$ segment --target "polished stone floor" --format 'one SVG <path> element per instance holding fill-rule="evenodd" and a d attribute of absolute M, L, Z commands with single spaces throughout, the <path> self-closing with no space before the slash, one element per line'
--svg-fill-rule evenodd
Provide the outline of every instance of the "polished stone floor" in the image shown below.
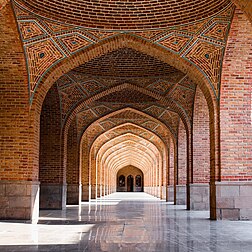
<path fill-rule="evenodd" d="M 25 252 L 34 251 L 62 251 L 66 252 L 79 251 L 102 251 L 117 252 L 121 251 L 130 252 L 140 251 L 144 252 L 153 251 L 192 252 L 227 251 L 232 252 L 252 252 L 252 222 L 232 221 L 210 221 L 208 212 L 202 211 L 198 212 L 194 211 L 186 211 L 184 206 L 175 206 L 144 193 L 115 193 L 102 199 L 82 204 L 81 208 L 74 206 L 68 206 L 66 211 L 41 211 L 40 214 L 39 224 L 35 225 L 27 223 L 17 222 L 0 222 L 0 252 L 21 251 Z"/>

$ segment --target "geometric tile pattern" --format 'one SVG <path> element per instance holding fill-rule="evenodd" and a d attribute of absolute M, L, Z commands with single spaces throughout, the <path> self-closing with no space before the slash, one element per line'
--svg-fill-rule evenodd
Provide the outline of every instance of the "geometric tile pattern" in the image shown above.
<path fill-rule="evenodd" d="M 197 34 L 203 30 L 206 25 L 208 21 L 209 20 L 202 20 L 204 21 L 195 22 L 191 24 L 185 25 L 178 27 L 178 31 L 185 32 L 188 34 Z"/>
<path fill-rule="evenodd" d="M 206 75 L 209 79 L 211 84 L 214 86 L 214 89 L 217 93 L 219 84 L 221 71 L 220 73 L 222 58 L 223 60 L 224 47 L 219 45 L 198 40 L 185 55 L 185 58 L 189 59 L 192 62 L 202 70 Z"/>
<path fill-rule="evenodd" d="M 75 102 L 82 99 L 86 96 L 78 85 L 71 85 L 64 89 L 60 89 L 59 94 L 61 102 L 61 108 L 62 120 L 64 120 L 66 116 L 74 106 L 77 103 Z"/>
<path fill-rule="evenodd" d="M 103 105 L 99 102 L 92 102 L 94 103 L 88 104 L 88 108 L 84 109 L 77 114 L 78 133 L 80 137 L 86 128 L 94 121 L 108 114 L 110 114 L 108 119 L 104 119 L 99 122 L 99 127 L 103 131 L 110 129 L 118 125 L 126 123 L 131 123 L 143 126 L 144 128 L 148 129 L 153 132 L 156 132 L 158 124 L 153 122 L 149 119 L 147 120 L 145 115 L 142 115 L 131 110 L 133 109 L 138 110 L 136 111 L 141 111 L 138 106 L 130 105 L 130 110 L 128 106 L 125 107 L 123 104 L 121 106 L 116 108 L 112 108 L 111 104 L 103 104 Z M 150 105 L 148 105 L 142 111 L 151 116 L 158 119 L 159 114 L 157 114 L 159 110 L 161 116 L 166 109 L 160 107 L 154 106 L 150 103 Z M 176 136 L 176 128 L 171 128 L 169 124 L 170 122 L 165 121 L 161 120 L 171 131 L 174 136 Z M 162 132 L 157 133 L 164 138 L 164 134 L 165 130 L 162 128 Z M 175 121 L 178 116 L 174 111 L 174 115 Z M 127 108 L 127 109 L 120 112 L 120 109 L 124 109 Z M 118 111 L 114 115 L 110 113 Z M 169 120 L 173 121 L 173 118 L 169 118 Z M 91 132 L 87 133 L 91 135 Z M 97 124 L 98 122 L 94 123 Z"/>
<path fill-rule="evenodd" d="M 160 121 L 165 122 L 168 126 L 169 124 L 171 130 L 174 134 L 176 136 L 178 128 L 179 119 L 179 115 L 177 113 L 167 110 L 166 110 L 160 115 L 159 119 Z"/>
<path fill-rule="evenodd" d="M 21 1 L 14 0 L 13 4 L 21 35 L 26 53 L 27 61 L 27 67 L 29 74 L 29 82 L 30 97 L 31 103 L 33 93 L 43 76 L 51 67 L 62 59 L 70 56 L 78 51 L 83 50 L 88 46 L 122 33 L 123 32 L 119 30 L 93 29 L 93 30 L 77 25 L 73 25 L 47 19 L 28 10 Z M 162 29 L 131 30 L 124 29 L 123 33 L 128 33 L 141 38 L 164 48 L 178 54 L 192 63 L 202 71 L 208 79 L 218 98 L 219 93 L 220 69 L 222 62 L 222 55 L 224 50 L 231 21 L 233 15 L 234 7 L 232 3 L 225 3 L 219 10 L 224 9 L 219 12 L 213 12 L 210 17 L 188 24 L 188 21 L 180 25 L 162 27 Z M 166 87 L 166 83 L 159 82 L 154 85 L 153 89 L 163 95 L 169 88 Z M 117 74 L 117 64 L 114 64 L 114 68 Z M 138 71 L 142 71 L 140 66 Z M 130 52 L 125 51 L 126 55 Z M 144 69 L 148 72 L 148 68 Z M 51 58 L 53 52 L 54 56 Z"/>
<path fill-rule="evenodd" d="M 41 77 L 47 70 L 47 69 L 55 64 L 60 60 L 64 58 L 64 54 L 63 53 L 51 39 L 46 39 L 48 40 L 44 40 L 29 44 L 25 45 L 25 52 L 27 57 L 27 61 L 29 68 L 29 80 L 31 91 L 35 91 L 34 90 Z"/>
<path fill-rule="evenodd" d="M 99 78 L 93 77 L 89 78 L 89 77 L 79 72 L 73 70 L 59 78 L 56 82 L 59 92 L 61 100 L 62 116 L 63 121 L 69 112 L 68 109 L 72 108 L 82 100 L 92 96 L 95 94 L 107 89 L 113 84 L 113 86 L 121 84 L 121 78 L 117 79 L 112 76 L 112 81 L 109 77 L 104 79 L 100 77 Z M 149 96 L 144 95 L 140 93 L 127 88 L 120 92 L 115 92 L 107 96 L 107 98 L 103 96 L 99 101 L 101 103 L 106 107 L 105 102 L 108 101 L 111 110 L 115 110 L 121 108 L 121 107 L 131 103 L 131 106 L 136 106 L 140 109 L 146 109 L 146 104 L 150 104 L 152 102 L 156 102 L 156 100 Z M 182 75 L 177 74 L 176 78 L 173 78 L 173 76 L 169 76 L 169 78 L 164 79 L 156 78 L 128 78 L 122 83 L 133 83 L 134 85 L 146 88 L 156 93 L 165 94 L 167 89 L 179 82 L 180 83 L 181 79 L 185 82 L 184 74 Z M 160 109 L 162 109 L 152 105 L 151 114 L 157 117 Z M 190 86 L 190 85 L 194 86 L 192 82 L 188 81 L 186 85 Z M 74 92 L 73 91 L 73 86 L 75 87 Z M 161 88 L 161 84 L 163 85 Z"/>
<path fill-rule="evenodd" d="M 173 89 L 172 95 L 172 99 L 178 103 L 183 106 L 183 108 L 186 112 L 186 113 L 191 119 L 192 115 L 192 108 L 193 106 L 195 89 L 189 89 L 182 86 L 178 85 L 174 91 Z"/>
<path fill-rule="evenodd" d="M 144 139 L 147 140 L 157 146 L 162 146 L 162 144 L 158 145 L 160 142 L 161 144 L 160 138 L 155 135 L 154 134 L 149 132 L 145 129 L 141 127 L 143 125 L 135 125 L 128 123 L 127 123 L 109 131 L 110 132 L 105 133 L 98 137 L 95 141 L 95 146 L 97 146 L 97 151 L 101 148 L 98 148 L 113 138 L 113 135 L 118 136 L 127 136 L 131 135 L 140 136 Z M 113 144 L 114 146 L 116 141 L 113 141 Z M 122 142 L 123 141 L 119 141 L 118 143 Z M 140 141 L 142 142 L 142 138 Z M 103 132 L 98 132 L 101 133 Z"/>
<path fill-rule="evenodd" d="M 81 49 L 85 48 L 87 46 L 92 44 L 92 42 L 88 40 L 88 39 L 84 37 L 80 34 L 76 33 L 72 33 L 72 34 L 60 36 L 58 38 L 67 49 L 72 54 L 76 52 Z"/>
<path fill-rule="evenodd" d="M 93 108 L 92 109 L 97 116 L 102 115 L 104 115 L 110 112 L 111 112 L 111 108 L 108 108 L 110 107 L 103 105 L 99 105 L 101 106 L 97 106 Z"/>
<path fill-rule="evenodd" d="M 164 31 L 160 30 L 152 30 L 150 31 L 145 31 L 135 32 L 134 34 L 140 37 L 150 41 L 153 40 L 155 40 L 155 38 L 159 38 L 158 37 L 163 35 L 164 33 Z"/>
<path fill-rule="evenodd" d="M 176 53 L 180 53 L 182 50 L 188 43 L 192 38 L 193 37 L 189 37 L 179 34 L 178 34 L 173 33 L 168 36 L 158 41 L 159 43 L 160 44 L 167 48 L 171 49 L 172 51 Z"/>
<path fill-rule="evenodd" d="M 204 36 L 224 42 L 226 39 L 228 35 L 229 24 L 227 23 L 215 22 L 211 28 L 210 26 L 210 29 L 204 32 L 203 35 Z"/>
<path fill-rule="evenodd" d="M 106 31 L 94 30 L 87 30 L 89 31 L 85 31 L 87 32 L 94 38 L 99 41 L 105 39 L 109 37 L 111 37 L 119 33 L 115 32 Z"/>
<path fill-rule="evenodd" d="M 163 95 L 172 87 L 173 83 L 169 82 L 165 80 L 160 79 L 148 86 L 148 90 L 149 89 L 153 90 Z"/>
<path fill-rule="evenodd" d="M 56 34 L 60 34 L 62 32 L 68 32 L 70 30 L 74 29 L 75 26 L 69 25 L 63 23 L 55 22 L 50 20 L 50 21 L 46 19 L 43 19 L 43 24 L 45 24 L 45 27 L 48 28 L 51 33 Z"/>
<path fill-rule="evenodd" d="M 24 41 L 35 38 L 42 37 L 47 34 L 45 32 L 38 23 L 37 24 L 35 20 L 27 20 L 29 21 L 25 21 L 19 22 L 19 28 Z"/>
<path fill-rule="evenodd" d="M 159 100 L 153 97 L 138 91 L 133 88 L 134 86 L 126 84 L 126 86 L 122 89 L 103 96 L 95 101 L 88 105 L 98 117 L 102 116 L 108 113 L 128 106 L 133 107 L 150 115 L 159 118 L 166 108 L 163 105 L 159 106 Z M 64 121 L 73 108 L 83 100 L 93 96 L 93 95 L 109 88 L 111 84 L 105 85 L 110 79 L 94 78 L 89 79 L 87 76 L 73 70 L 61 77 L 56 83 L 58 87 L 61 103 L 63 125 Z M 188 116 L 189 120 L 191 120 L 192 111 L 191 100 L 193 100 L 195 90 L 195 86 L 192 81 L 183 75 L 175 82 L 176 79 L 171 79 L 173 82 L 168 81 L 164 79 L 150 79 L 142 86 L 156 93 L 163 95 L 166 99 L 173 100 L 182 108 L 184 109 Z M 141 86 L 141 77 L 138 82 L 135 82 L 137 86 Z M 117 85 L 121 85 L 119 77 Z M 130 77 L 127 81 L 131 82 Z M 175 135 L 176 130 L 172 131 Z M 150 81 L 154 82 L 148 85 Z"/>
<path fill-rule="evenodd" d="M 104 85 L 103 85 L 97 81 L 95 80 L 88 80 L 81 83 L 82 88 L 86 91 L 84 92 L 88 93 L 90 95 L 92 95 L 96 93 L 97 93 L 103 89 L 104 89 Z"/>
<path fill-rule="evenodd" d="M 96 119 L 97 119 L 97 115 L 94 113 L 92 109 L 87 109 L 83 111 L 79 113 L 78 112 L 77 120 L 77 124 L 78 132 L 80 132 L 85 129 L 88 125 Z"/>
<path fill-rule="evenodd" d="M 107 137 L 103 141 L 107 141 L 112 138 L 127 133 L 132 133 L 136 135 L 140 135 L 146 139 L 147 138 L 152 142 L 157 142 L 157 136 L 154 135 L 145 131 L 144 129 L 147 129 L 154 133 L 166 142 L 168 142 L 168 137 L 167 132 L 162 125 L 157 124 L 155 121 L 151 120 L 145 116 L 142 116 L 129 109 L 127 109 L 114 115 L 110 115 L 107 119 L 96 122 L 89 130 L 85 132 L 89 137 L 90 143 L 88 143 L 89 147 L 93 141 L 101 132 L 107 132 L 103 135 Z M 157 128 L 161 130 L 157 133 Z M 138 126 L 145 128 L 143 129 L 137 127 Z M 113 131 L 108 131 L 113 128 Z M 118 126 L 120 128 L 114 128 Z M 96 126 L 100 125 L 100 127 Z M 80 126 L 81 129 L 81 125 Z"/>
<path fill-rule="evenodd" d="M 129 89 L 126 88 L 126 89 L 104 96 L 98 100 L 98 102 L 121 103 L 127 103 L 125 104 L 134 103 L 147 103 L 154 102 L 158 101 L 154 98 L 144 94 L 135 90 Z"/>
<path fill-rule="evenodd" d="M 145 109 L 144 112 L 147 112 L 145 113 L 155 116 L 153 117 L 159 118 L 164 111 L 165 111 L 165 108 L 157 106 L 158 105 L 155 105 L 151 106 Z"/>

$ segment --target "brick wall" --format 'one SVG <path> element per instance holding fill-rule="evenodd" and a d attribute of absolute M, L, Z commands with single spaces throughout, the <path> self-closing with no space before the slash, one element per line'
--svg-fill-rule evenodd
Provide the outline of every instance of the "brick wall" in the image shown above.
<path fill-rule="evenodd" d="M 54 17 L 55 19 L 74 24 L 83 25 L 87 27 L 106 29 L 129 29 L 133 30 L 137 29 L 156 28 L 162 28 L 195 21 L 195 20 L 205 18 L 214 14 L 226 6 L 230 2 L 227 0 L 221 0 L 217 1 L 213 0 L 203 0 L 199 1 L 183 0 L 183 2 L 174 0 L 164 1 L 143 0 L 125 1 L 98 0 L 94 2 L 92 1 L 77 1 L 79 2 L 63 0 L 60 3 L 56 0 L 45 0 L 42 2 L 38 0 L 25 0 L 26 6 L 32 9 L 37 13 L 41 14 L 50 18 Z"/>
<path fill-rule="evenodd" d="M 198 86 L 196 90 L 194 105 L 193 122 L 193 183 L 208 183 L 210 176 L 210 143 L 209 120 L 209 115 L 207 103 L 204 96 Z"/>
<path fill-rule="evenodd" d="M 76 120 L 73 120 L 69 129 L 67 141 L 67 184 L 78 184 L 79 182 L 79 153 L 77 137 L 77 129 Z"/>
<path fill-rule="evenodd" d="M 0 10 L 3 9 L 9 0 L 0 0 Z"/>
<path fill-rule="evenodd" d="M 186 131 L 183 122 L 180 120 L 178 132 L 178 184 L 181 185 L 185 185 L 186 183 L 186 154 L 186 148 L 187 144 L 186 137 Z"/>
<path fill-rule="evenodd" d="M 251 24 L 245 15 L 238 9 L 236 9 L 229 37 L 223 65 L 221 88 L 220 113 L 221 139 L 221 177 L 223 181 L 244 181 L 252 179 L 252 133 L 251 110 L 252 76 L 252 28 Z"/>
<path fill-rule="evenodd" d="M 81 166 L 81 181 L 83 185 L 88 185 L 89 183 L 89 151 L 87 147 L 88 145 L 88 141 L 87 136 L 85 133 L 82 138 L 81 145 L 80 143 L 81 158 L 80 162 Z"/>
<path fill-rule="evenodd" d="M 170 157 L 169 162 L 170 160 L 169 167 L 169 185 L 174 185 L 174 144 L 172 140 L 170 140 Z"/>
<path fill-rule="evenodd" d="M 41 118 L 40 141 L 40 149 L 39 172 L 39 178 L 40 182 L 49 183 L 58 183 L 63 182 L 63 172 L 61 168 L 61 143 L 60 139 L 61 135 L 61 124 L 60 103 L 57 86 L 53 85 L 49 91 L 44 102 L 42 107 Z"/>
<path fill-rule="evenodd" d="M 252 1 L 250 0 L 233 0 L 234 3 L 237 4 L 248 17 L 249 18 L 251 23 L 252 23 Z"/>
<path fill-rule="evenodd" d="M 28 81 L 25 62 L 24 54 L 18 32 L 16 23 L 11 6 L 9 3 L 0 12 L 0 77 L 0 159 L 0 180 L 32 180 L 34 176 L 32 169 L 32 157 L 30 152 L 31 148 L 29 132 L 29 113 L 28 90 Z"/>

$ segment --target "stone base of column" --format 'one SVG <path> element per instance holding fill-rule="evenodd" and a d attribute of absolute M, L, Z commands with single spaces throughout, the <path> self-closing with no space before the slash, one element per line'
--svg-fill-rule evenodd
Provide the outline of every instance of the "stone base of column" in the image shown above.
<path fill-rule="evenodd" d="M 168 202 L 174 202 L 174 186 L 168 186 Z"/>
<path fill-rule="evenodd" d="M 160 199 L 165 200 L 166 198 L 166 186 L 162 186 L 161 189 L 162 191 Z"/>
<path fill-rule="evenodd" d="M 252 182 L 216 182 L 216 207 L 217 219 L 240 220 L 252 220 Z"/>
<path fill-rule="evenodd" d="M 144 192 L 149 193 L 147 194 L 153 195 L 152 191 L 152 187 L 144 187 Z"/>
<path fill-rule="evenodd" d="M 53 209 L 58 210 L 65 209 L 66 205 L 66 199 L 67 189 L 67 185 L 65 184 L 53 184 L 41 183 L 40 188 L 40 209 Z"/>
<path fill-rule="evenodd" d="M 39 182 L 25 181 L 6 181 L 2 180 L 0 183 L 0 219 L 13 220 L 31 220 L 32 223 L 37 223 L 39 214 Z"/>
<path fill-rule="evenodd" d="M 101 186 L 101 197 L 105 196 L 105 190 L 104 186 Z"/>
<path fill-rule="evenodd" d="M 81 185 L 77 184 L 68 184 L 67 187 L 67 204 L 72 205 L 79 205 L 81 201 Z"/>
<path fill-rule="evenodd" d="M 82 201 L 89 201 L 89 185 L 82 185 Z"/>
<path fill-rule="evenodd" d="M 176 185 L 176 204 L 179 205 L 186 205 L 186 185 Z"/>
<path fill-rule="evenodd" d="M 209 184 L 190 184 L 190 209 L 193 210 L 208 210 L 210 209 L 209 196 Z"/>
<path fill-rule="evenodd" d="M 99 184 L 97 187 L 97 198 L 100 198 L 102 194 L 101 190 L 101 186 Z"/>
<path fill-rule="evenodd" d="M 91 199 L 96 199 L 96 195 L 97 197 L 96 192 L 96 186 L 94 185 L 92 186 L 91 187 Z"/>
<path fill-rule="evenodd" d="M 159 197 L 159 193 L 160 191 L 159 187 L 155 186 L 153 187 L 152 188 L 153 192 L 153 196 L 157 197 L 158 198 Z"/>

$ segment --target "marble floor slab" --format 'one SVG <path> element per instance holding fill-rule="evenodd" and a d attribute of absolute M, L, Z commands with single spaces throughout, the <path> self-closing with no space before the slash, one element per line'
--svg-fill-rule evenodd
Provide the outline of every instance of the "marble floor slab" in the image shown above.
<path fill-rule="evenodd" d="M 34 251 L 50 251 L 54 252 L 58 251 L 69 252 L 75 251 L 82 252 L 86 251 L 133 252 L 137 251 L 148 252 L 158 251 L 185 252 L 252 252 L 252 222 L 246 221 L 210 221 L 208 211 L 186 211 L 184 206 L 175 206 L 171 204 L 144 193 L 114 193 L 101 199 L 92 201 L 88 203 L 82 203 L 81 207 L 75 206 L 67 206 L 66 210 L 62 211 L 40 211 L 40 216 L 38 225 L 22 222 L 10 222 L 4 221 L 0 222 L 0 252 L 21 251 L 25 252 Z"/>

